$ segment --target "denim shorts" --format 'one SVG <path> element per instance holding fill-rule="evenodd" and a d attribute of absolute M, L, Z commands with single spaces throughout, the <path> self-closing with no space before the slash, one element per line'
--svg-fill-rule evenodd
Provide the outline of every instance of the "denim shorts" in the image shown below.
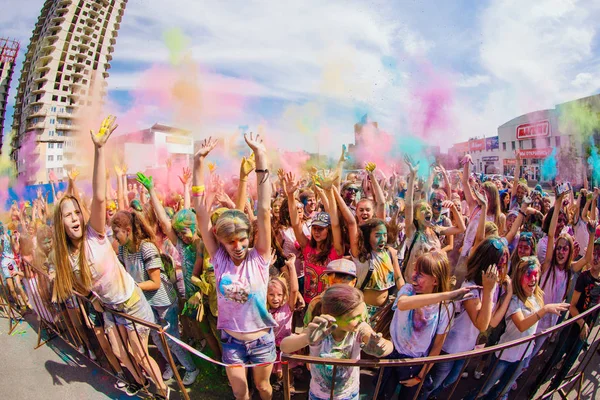
<path fill-rule="evenodd" d="M 276 350 L 274 334 L 272 328 L 270 331 L 258 339 L 250 341 L 242 341 L 235 338 L 230 335 L 224 330 L 221 331 L 221 341 L 223 350 L 222 355 L 222 361 L 226 364 L 253 364 L 272 363 L 276 361 Z"/>
<path fill-rule="evenodd" d="M 132 296 L 124 303 L 112 305 L 105 305 L 105 307 L 143 320 L 151 323 L 155 323 L 155 318 L 152 310 L 141 289 L 136 285 Z M 103 314 L 104 318 L 105 330 L 110 331 L 115 324 L 125 326 L 126 330 L 134 331 L 134 325 L 132 321 L 106 311 Z M 141 336 L 148 336 L 150 328 L 140 324 L 135 324 L 135 329 Z"/>

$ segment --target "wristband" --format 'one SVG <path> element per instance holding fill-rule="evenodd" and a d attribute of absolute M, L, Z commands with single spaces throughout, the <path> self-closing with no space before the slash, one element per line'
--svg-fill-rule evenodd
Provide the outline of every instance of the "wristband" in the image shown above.
<path fill-rule="evenodd" d="M 520 214 L 524 217 L 527 217 L 527 214 L 521 210 L 519 208 L 518 213 Z"/>
<path fill-rule="evenodd" d="M 193 194 L 202 194 L 205 190 L 205 185 L 202 185 L 198 186 L 192 186 L 192 188 L 191 189 Z"/>
<path fill-rule="evenodd" d="M 255 172 L 258 173 L 267 173 L 270 171 L 267 169 L 255 169 Z"/>

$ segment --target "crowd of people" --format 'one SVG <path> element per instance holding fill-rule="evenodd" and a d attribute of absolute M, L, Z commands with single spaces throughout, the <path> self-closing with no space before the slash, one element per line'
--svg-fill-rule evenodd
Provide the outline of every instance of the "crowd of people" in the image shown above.
<path fill-rule="evenodd" d="M 281 365 L 276 363 L 282 353 L 355 360 L 362 358 L 406 359 L 459 353 L 531 336 L 594 307 L 600 298 L 600 241 L 597 230 L 598 190 L 585 186 L 576 192 L 568 185 L 558 185 L 554 201 L 539 185 L 532 189 L 519 177 L 520 157 L 513 180 L 490 180 L 472 173 L 468 154 L 461 162 L 461 172 L 450 175 L 442 165 L 432 164 L 428 177 L 418 176 L 418 165 L 406 156 L 404 172 L 386 176 L 371 162 L 360 172 L 344 173 L 345 151 L 332 170 L 271 171 L 264 143 L 258 135 L 243 135 L 252 155 L 241 160 L 239 175 L 224 183 L 209 167 L 209 157 L 219 141 L 209 138 L 202 142 L 190 166 L 182 171 L 180 190 L 169 190 L 140 171 L 136 184 L 128 181 L 126 165 L 107 165 L 106 144 L 117 125 L 109 116 L 91 136 L 94 148 L 91 194 L 77 189 L 77 170 L 69 171 L 66 193 L 54 193 L 52 205 L 41 193 L 31 203 L 13 204 L 9 221 L 0 224 L 2 279 L 13 303 L 23 311 L 33 308 L 45 321 L 60 318 L 48 304 L 64 304 L 67 313 L 89 323 L 77 325 L 85 341 L 81 351 L 95 357 L 86 329 L 92 331 L 119 379 L 116 386 L 132 395 L 147 385 L 147 376 L 154 380 L 159 398 L 169 398 L 168 380 L 175 374 L 169 365 L 162 369 L 148 351 L 149 337 L 166 360 L 166 349 L 155 331 L 105 310 L 109 309 L 161 325 L 171 335 L 194 345 L 205 342 L 213 358 L 229 365 L 252 364 L 250 385 L 246 368 L 224 368 L 235 399 L 248 399 L 253 385 L 262 399 L 269 399 L 282 376 Z M 435 398 L 461 378 L 465 360 L 385 368 L 378 398 L 412 398 L 419 389 L 419 399 Z M 481 361 L 474 371 L 474 379 L 492 374 L 469 398 L 506 398 L 522 373 L 554 337 L 543 336 L 528 344 L 512 347 Z M 332 397 L 347 400 L 360 398 L 360 367 L 338 367 L 310 364 L 309 400 L 318 400 Z M 590 315 L 563 331 L 550 368 L 568 353 L 561 370 L 552 377 L 551 386 L 558 387 L 584 347 L 596 315 Z M 191 386 L 201 372 L 189 351 L 169 339 L 169 349 L 184 370 L 183 383 Z M 109 182 L 112 168 L 116 172 L 117 190 L 112 192 Z M 289 363 L 292 369 L 303 370 L 308 366 Z M 77 295 L 89 299 L 81 307 Z M 291 380 L 292 393 L 299 382 Z"/>

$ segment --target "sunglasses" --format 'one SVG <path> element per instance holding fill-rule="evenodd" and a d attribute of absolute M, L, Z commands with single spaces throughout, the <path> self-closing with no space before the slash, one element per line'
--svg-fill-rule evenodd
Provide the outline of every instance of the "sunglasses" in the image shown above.
<path fill-rule="evenodd" d="M 346 188 L 348 189 L 344 189 L 348 192 L 354 193 L 358 193 L 359 191 L 359 189 L 353 188 Z"/>

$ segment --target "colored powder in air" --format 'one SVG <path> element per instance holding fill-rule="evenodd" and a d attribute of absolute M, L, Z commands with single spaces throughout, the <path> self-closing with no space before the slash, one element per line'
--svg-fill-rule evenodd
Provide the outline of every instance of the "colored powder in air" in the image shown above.
<path fill-rule="evenodd" d="M 542 179 L 547 181 L 552 180 L 556 177 L 558 173 L 556 153 L 557 155 L 557 150 L 558 149 L 554 148 L 549 156 L 542 162 L 541 169 L 541 173 Z"/>
<path fill-rule="evenodd" d="M 183 54 L 189 46 L 191 42 L 189 37 L 186 36 L 181 29 L 177 28 L 173 28 L 164 32 L 163 37 L 165 43 L 169 51 L 171 63 L 175 65 L 179 64 L 181 62 L 181 58 Z"/>
<path fill-rule="evenodd" d="M 588 164 L 592 166 L 592 176 L 595 184 L 597 185 L 600 181 L 600 156 L 597 148 L 593 142 L 593 138 L 590 137 L 590 142 L 591 146 L 590 151 L 591 155 L 588 158 Z"/>
<path fill-rule="evenodd" d="M 585 140 L 600 129 L 600 114 L 593 110 L 598 108 L 585 103 L 573 102 L 561 107 L 559 118 L 559 128 L 562 133 L 572 134 L 576 135 Z"/>

